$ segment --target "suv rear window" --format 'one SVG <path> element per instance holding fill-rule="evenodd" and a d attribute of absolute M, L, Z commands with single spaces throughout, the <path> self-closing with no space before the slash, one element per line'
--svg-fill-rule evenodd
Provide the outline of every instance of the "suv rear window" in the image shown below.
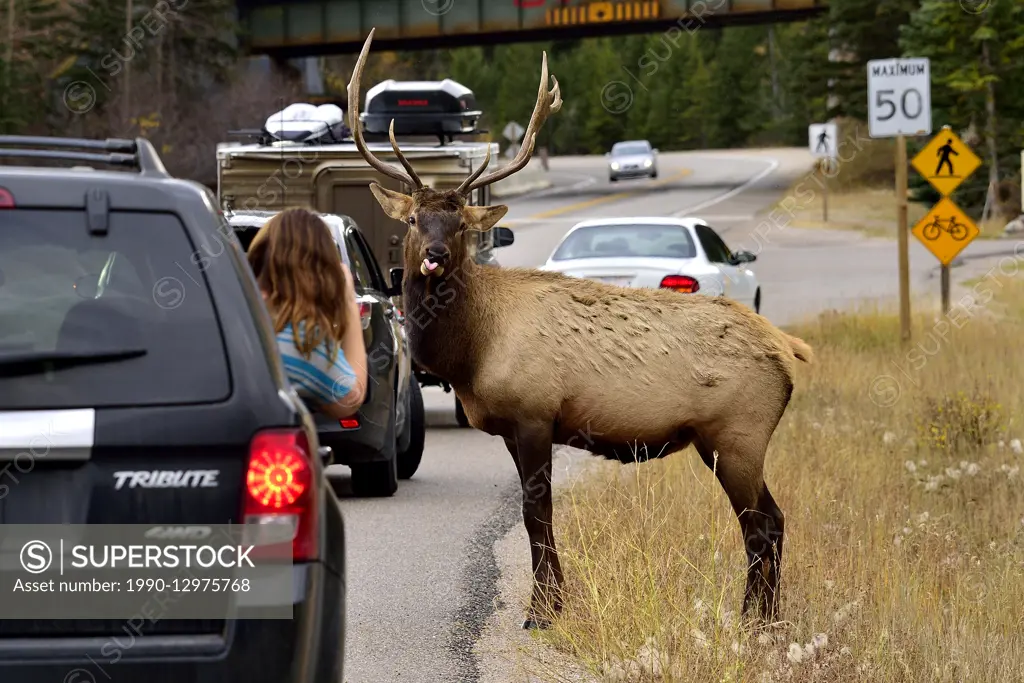
<path fill-rule="evenodd" d="M 581 227 L 569 233 L 553 255 L 551 260 L 566 260 L 590 258 L 609 258 L 622 257 L 687 259 L 696 257 L 695 247 L 687 229 L 683 226 L 634 224 L 612 225 L 606 225 Z"/>
<path fill-rule="evenodd" d="M 256 235 L 269 220 L 269 218 L 257 225 L 232 219 L 228 221 L 239 241 L 242 247 L 243 251 L 247 253 L 250 246 Z M 352 271 L 352 265 L 349 256 L 348 251 L 335 241 L 338 246 L 338 251 L 343 262 Z M 339 233 L 344 228 L 338 227 Z M 334 234 L 332 230 L 332 239 L 334 238 Z"/>
<path fill-rule="evenodd" d="M 111 212 L 107 235 L 90 235 L 83 210 L 1 210 L 0 221 L 0 409 L 32 409 L 174 404 L 222 401 L 230 396 L 230 379 L 224 343 L 198 255 L 180 221 L 174 214 Z M 45 364 L 39 358 L 65 356 L 68 360 Z M 107 353 L 114 355 L 103 358 L 87 358 Z"/>

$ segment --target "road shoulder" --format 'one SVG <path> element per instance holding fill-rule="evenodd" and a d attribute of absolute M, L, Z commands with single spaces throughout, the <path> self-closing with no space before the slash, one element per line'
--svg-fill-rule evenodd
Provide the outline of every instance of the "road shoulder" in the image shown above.
<path fill-rule="evenodd" d="M 532 633 L 521 628 L 532 585 L 529 540 L 521 520 L 506 534 L 494 542 L 493 553 L 498 573 L 495 609 L 488 619 L 473 651 L 478 664 L 479 683 L 539 683 L 550 681 L 570 683 L 600 683 L 598 679 L 586 671 L 569 656 L 546 645 Z M 553 462 L 555 492 L 567 490 L 594 464 L 594 457 L 584 451 L 570 448 L 556 449 Z"/>

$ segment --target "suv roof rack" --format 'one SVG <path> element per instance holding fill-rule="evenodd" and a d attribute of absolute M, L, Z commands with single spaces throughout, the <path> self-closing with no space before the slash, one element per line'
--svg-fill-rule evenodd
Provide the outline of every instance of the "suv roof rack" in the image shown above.
<path fill-rule="evenodd" d="M 39 136 L 3 135 L 0 139 L 0 158 L 28 158 L 88 162 L 133 168 L 148 176 L 170 177 L 153 145 L 144 138 L 129 139 L 109 138 L 104 140 Z"/>

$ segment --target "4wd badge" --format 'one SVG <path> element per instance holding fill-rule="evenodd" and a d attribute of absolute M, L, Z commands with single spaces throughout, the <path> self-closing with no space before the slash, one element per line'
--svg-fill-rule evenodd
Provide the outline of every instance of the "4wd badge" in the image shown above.
<path fill-rule="evenodd" d="M 145 534 L 146 538 L 166 540 L 202 540 L 210 537 L 212 533 L 210 526 L 160 526 L 149 529 Z"/>

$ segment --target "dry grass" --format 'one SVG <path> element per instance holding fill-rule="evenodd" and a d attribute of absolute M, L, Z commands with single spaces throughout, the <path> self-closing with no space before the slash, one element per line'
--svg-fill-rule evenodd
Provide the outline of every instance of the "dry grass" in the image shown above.
<path fill-rule="evenodd" d="M 858 230 L 873 236 L 896 237 L 896 197 L 893 188 L 860 188 L 831 194 L 827 197 L 828 207 L 827 222 L 823 212 L 824 193 L 820 192 L 797 207 L 793 214 L 792 226 L 801 228 Z M 908 205 L 908 227 L 912 227 L 927 214 L 931 207 L 911 201 Z"/>
<path fill-rule="evenodd" d="M 1024 674 L 1024 459 L 1018 439 L 1024 437 L 1024 364 L 1017 362 L 1024 325 L 1024 285 L 1006 280 L 988 309 L 1000 311 L 1000 320 L 980 312 L 955 318 L 957 326 L 918 318 L 912 347 L 899 347 L 897 318 L 884 311 L 825 315 L 795 331 L 816 348 L 816 364 L 801 369 L 793 399 L 767 453 L 766 480 L 787 517 L 781 625 L 760 634 L 737 626 L 745 571 L 739 528 L 721 489 L 692 449 L 643 466 L 603 465 L 585 482 L 556 501 L 556 532 L 567 583 L 565 611 L 540 638 L 580 660 L 603 681 L 902 683 L 1019 682 Z"/>
<path fill-rule="evenodd" d="M 823 212 L 824 192 L 816 192 L 813 197 L 796 205 L 792 220 L 788 225 L 801 228 L 859 230 L 871 236 L 896 238 L 896 196 L 893 188 L 860 188 L 844 190 L 838 193 L 832 190 L 827 198 L 828 205 L 827 222 Z M 978 239 L 996 239 L 1002 237 L 1006 218 L 990 220 L 977 224 L 980 231 Z M 931 205 L 914 202 L 908 202 L 908 227 L 911 228 L 929 212 Z M 800 180 L 807 186 L 815 187 L 814 181 Z"/>

